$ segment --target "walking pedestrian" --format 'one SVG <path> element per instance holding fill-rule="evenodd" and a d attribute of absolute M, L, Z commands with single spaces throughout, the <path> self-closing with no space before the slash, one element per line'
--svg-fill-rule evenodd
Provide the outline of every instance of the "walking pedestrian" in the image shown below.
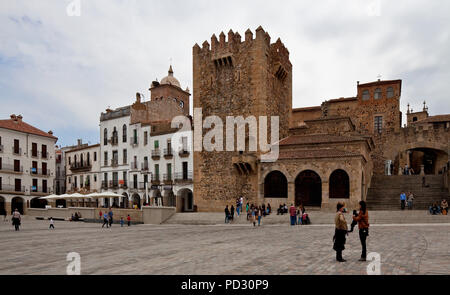
<path fill-rule="evenodd" d="M 407 199 L 407 203 L 409 211 L 410 210 L 414 209 L 413 208 L 414 194 L 413 196 L 412 192 L 409 192 Z"/>
<path fill-rule="evenodd" d="M 405 192 L 402 192 L 400 196 L 401 206 L 401 210 L 404 210 L 405 208 L 406 200 L 406 196 Z"/>
<path fill-rule="evenodd" d="M 257 212 L 258 226 L 262 225 L 261 224 L 262 214 L 263 211 L 261 206 L 259 206 L 257 210 Z"/>
<path fill-rule="evenodd" d="M 111 208 L 110 206 L 108 214 L 109 226 L 112 227 L 113 219 L 113 213 Z"/>
<path fill-rule="evenodd" d="M 127 223 L 129 227 L 131 223 L 131 218 L 129 214 L 127 217 Z"/>
<path fill-rule="evenodd" d="M 342 252 L 345 248 L 346 237 L 348 230 L 347 223 L 343 214 L 346 211 L 344 203 L 339 202 L 337 205 L 337 212 L 335 218 L 335 233 L 333 239 L 334 243 L 333 248 L 336 252 L 336 260 L 339 262 L 343 262 L 347 261 L 342 258 Z"/>
<path fill-rule="evenodd" d="M 292 203 L 289 209 L 290 215 L 290 219 L 291 225 L 295 225 L 296 223 L 296 209 Z"/>
<path fill-rule="evenodd" d="M 251 212 L 252 216 L 252 221 L 254 228 L 256 225 L 256 208 L 252 206 Z"/>
<path fill-rule="evenodd" d="M 229 223 L 229 220 L 230 212 L 228 208 L 228 206 L 227 204 L 224 210 L 225 216 L 225 223 Z"/>
<path fill-rule="evenodd" d="M 366 241 L 367 237 L 369 234 L 369 223 L 368 214 L 365 201 L 359 201 L 360 209 L 359 213 L 357 217 L 354 216 L 353 219 L 354 221 L 358 222 L 359 234 L 362 250 L 361 259 L 360 257 L 359 261 L 366 261 L 367 252 Z"/>
<path fill-rule="evenodd" d="M 55 229 L 54 224 L 54 222 L 51 216 L 49 222 L 50 222 L 49 229 Z"/>
<path fill-rule="evenodd" d="M 102 229 L 106 224 L 107 228 L 109 227 L 108 214 L 106 212 L 105 212 L 103 216 L 103 222 Z"/>
<path fill-rule="evenodd" d="M 19 231 L 20 230 L 21 220 L 21 215 L 17 208 L 16 208 L 12 214 L 12 225 L 14 225 L 15 229 L 15 231 Z"/>

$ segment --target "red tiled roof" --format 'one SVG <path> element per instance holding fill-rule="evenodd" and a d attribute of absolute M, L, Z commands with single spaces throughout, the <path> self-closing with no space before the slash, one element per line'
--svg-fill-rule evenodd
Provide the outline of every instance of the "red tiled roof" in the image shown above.
<path fill-rule="evenodd" d="M 26 123 L 19 119 L 16 120 L 12 119 L 9 119 L 5 120 L 0 120 L 0 128 L 2 128 L 16 131 L 31 134 L 42 136 L 50 138 L 57 140 L 57 137 L 54 136 L 37 128 Z"/>
<path fill-rule="evenodd" d="M 290 150 L 280 151 L 278 159 L 299 159 L 322 158 L 331 158 L 350 157 L 354 157 L 361 156 L 360 154 L 352 152 L 344 151 L 333 149 L 317 149 L 313 150 L 310 149 L 306 150 Z"/>
<path fill-rule="evenodd" d="M 429 123 L 446 122 L 450 122 L 450 114 L 445 114 L 443 115 L 439 115 L 431 116 L 425 119 L 418 121 L 412 123 Z"/>
<path fill-rule="evenodd" d="M 329 143 L 340 143 L 344 142 L 363 141 L 367 140 L 366 138 L 358 136 L 343 136 L 324 134 L 316 134 L 314 135 L 292 135 L 288 137 L 281 140 L 279 144 L 283 146 L 290 145 L 314 144 Z"/>

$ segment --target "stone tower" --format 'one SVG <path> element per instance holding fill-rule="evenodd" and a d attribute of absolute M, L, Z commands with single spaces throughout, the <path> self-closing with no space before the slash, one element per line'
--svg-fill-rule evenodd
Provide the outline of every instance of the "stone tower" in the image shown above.
<path fill-rule="evenodd" d="M 270 127 L 270 116 L 279 116 L 280 139 L 286 137 L 288 133 L 290 116 L 292 107 L 292 66 L 289 60 L 289 52 L 279 38 L 275 43 L 271 43 L 269 34 L 258 26 L 255 38 L 250 30 L 246 30 L 244 42 L 239 34 L 230 30 L 227 37 L 222 31 L 218 39 L 214 34 L 211 38 L 211 45 L 206 41 L 202 44 L 202 48 L 196 44 L 193 48 L 193 78 L 194 108 L 201 108 L 203 117 L 214 115 L 220 117 L 225 124 L 227 116 L 242 116 L 246 118 L 251 115 L 256 117 L 267 116 Z M 248 151 L 248 130 L 246 136 L 246 151 L 225 151 L 225 141 L 223 152 L 212 151 L 194 152 L 194 179 L 195 203 L 199 211 L 222 211 L 226 205 L 235 204 L 235 199 L 240 196 L 244 197 L 245 202 L 259 204 L 263 201 L 258 199 L 258 182 L 260 151 Z M 207 128 L 203 130 L 203 135 L 208 132 Z M 268 136 L 270 140 L 270 130 Z"/>

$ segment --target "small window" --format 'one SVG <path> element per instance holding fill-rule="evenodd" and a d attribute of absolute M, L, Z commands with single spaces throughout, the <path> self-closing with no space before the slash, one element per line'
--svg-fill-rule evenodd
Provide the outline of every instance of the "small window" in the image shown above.
<path fill-rule="evenodd" d="M 98 153 L 94 152 L 94 161 L 97 161 L 97 154 Z"/>
<path fill-rule="evenodd" d="M 381 88 L 377 88 L 376 87 L 375 92 L 374 98 L 376 99 L 380 99 L 382 95 Z"/>
<path fill-rule="evenodd" d="M 394 92 L 393 87 L 388 87 L 387 90 L 387 98 L 391 98 L 394 97 Z"/>
<path fill-rule="evenodd" d="M 160 141 L 156 140 L 154 142 L 154 148 L 157 149 L 159 148 L 159 142 Z"/>
<path fill-rule="evenodd" d="M 182 109 L 184 106 L 184 102 L 182 101 L 180 101 L 179 104 Z"/>
<path fill-rule="evenodd" d="M 104 145 L 107 145 L 108 141 L 107 135 L 108 137 L 107 133 L 107 129 L 105 127 L 104 132 Z"/>
<path fill-rule="evenodd" d="M 369 100 L 370 97 L 369 90 L 364 90 L 362 93 L 362 100 Z"/>
<path fill-rule="evenodd" d="M 381 133 L 382 131 L 382 116 L 376 116 L 374 122 L 374 131 L 377 133 Z"/>
<path fill-rule="evenodd" d="M 417 117 L 413 117 L 413 122 L 416 122 L 418 120 Z"/>

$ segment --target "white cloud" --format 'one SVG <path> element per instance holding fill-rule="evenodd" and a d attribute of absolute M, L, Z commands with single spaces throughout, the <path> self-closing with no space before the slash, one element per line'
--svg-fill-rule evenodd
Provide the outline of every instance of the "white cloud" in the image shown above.
<path fill-rule="evenodd" d="M 68 17 L 66 7 L 71 1 L 43 1 L 5 0 L 0 3 L 0 87 L 2 104 L 1 117 L 8 117 L 10 113 L 22 113 L 27 121 L 45 130 L 53 129 L 64 145 L 74 142 L 74 134 L 92 136 L 91 141 L 97 140 L 99 114 L 108 106 L 117 107 L 132 103 L 136 91 L 147 93 L 151 81 L 166 76 L 170 57 L 174 66 L 175 74 L 183 86 L 192 89 L 192 46 L 230 29 L 244 34 L 247 27 L 254 31 L 260 24 L 269 32 L 273 41 L 280 37 L 290 51 L 293 67 L 293 103 L 294 107 L 318 105 L 325 99 L 356 95 L 356 80 L 363 82 L 375 80 L 380 73 L 383 79 L 403 79 L 402 108 L 409 101 L 418 110 L 423 100 L 427 99 L 431 113 L 450 113 L 447 96 L 450 71 L 448 64 L 450 16 L 450 3 L 446 1 L 379 1 L 379 16 L 372 16 L 369 6 L 378 1 L 220 1 L 141 1 L 81 0 L 81 17 Z"/>

